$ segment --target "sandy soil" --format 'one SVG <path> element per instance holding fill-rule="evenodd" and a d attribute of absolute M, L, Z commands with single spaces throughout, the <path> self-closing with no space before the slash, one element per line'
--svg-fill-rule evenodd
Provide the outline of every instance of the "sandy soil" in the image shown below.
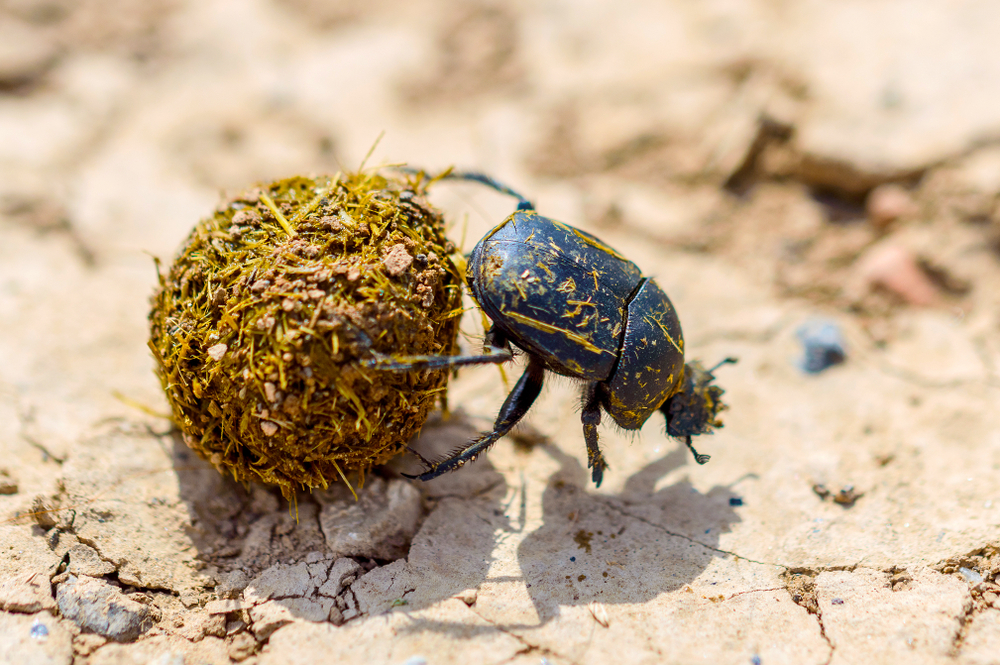
<path fill-rule="evenodd" d="M 1000 663 L 1000 302 L 1000 61 L 994 56 L 1000 6 L 988 0 L 631 1 L 447 2 L 376 0 L 0 0 L 0 661 L 14 663 L 582 663 Z M 658 279 L 679 310 L 692 359 L 741 358 L 718 372 L 730 406 L 723 431 L 698 443 L 713 460 L 698 467 L 656 421 L 634 435 L 601 428 L 609 470 L 599 491 L 588 481 L 576 385 L 552 380 L 519 434 L 467 469 L 424 485 L 397 476 L 414 462 L 404 458 L 367 484 L 356 503 L 343 487 L 299 496 L 297 515 L 273 488 L 236 486 L 188 451 L 167 421 L 137 407 L 166 410 L 146 344 L 148 299 L 156 279 L 151 255 L 169 260 L 190 228 L 227 192 L 282 175 L 356 168 L 384 131 L 368 164 L 455 165 L 493 173 L 532 196 L 542 212 L 600 235 Z M 489 425 L 506 392 L 495 367 L 463 370 L 450 388 L 454 418 L 429 422 L 416 445 L 427 451 L 452 448 Z M 453 185 L 434 193 L 466 250 L 511 210 L 510 201 L 473 185 Z M 816 374 L 803 371 L 803 326 L 819 320 L 835 327 L 843 339 L 846 361 Z M 469 315 L 464 325 L 474 346 L 478 321 Z"/>

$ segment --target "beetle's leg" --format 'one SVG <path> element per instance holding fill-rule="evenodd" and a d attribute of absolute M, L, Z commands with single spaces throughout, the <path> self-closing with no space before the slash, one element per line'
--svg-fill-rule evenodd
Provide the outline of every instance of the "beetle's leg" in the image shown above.
<path fill-rule="evenodd" d="M 592 479 L 596 487 L 600 487 L 603 477 L 603 472 L 608 466 L 599 446 L 597 429 L 601 419 L 601 409 L 598 394 L 598 382 L 593 382 L 588 384 L 584 391 L 582 415 L 583 428 L 588 454 L 588 468 L 592 469 Z"/>
<path fill-rule="evenodd" d="M 456 450 L 449 456 L 430 465 L 427 471 L 418 475 L 402 474 L 412 478 L 427 481 L 459 468 L 469 462 L 473 461 L 513 428 L 528 411 L 540 393 L 543 384 L 544 370 L 542 364 L 531 360 L 516 385 L 506 399 L 497 417 L 492 431 L 477 438 L 464 447 Z"/>
<path fill-rule="evenodd" d="M 450 356 L 427 355 L 393 356 L 382 354 L 377 354 L 371 359 L 364 361 L 363 365 L 374 369 L 398 372 L 450 368 L 469 365 L 476 365 L 493 363 L 498 364 L 512 360 L 513 356 L 511 350 L 493 347 L 486 347 L 483 354 L 458 355 Z"/>
<path fill-rule="evenodd" d="M 401 372 L 406 371 L 429 370 L 448 368 L 470 365 L 499 364 L 512 360 L 513 356 L 509 341 L 505 335 L 494 327 L 489 330 L 485 336 L 483 354 L 477 354 L 446 356 L 442 355 L 424 355 L 394 356 L 373 352 L 373 357 L 362 362 L 363 366 L 381 370 Z"/>
<path fill-rule="evenodd" d="M 691 435 L 685 437 L 685 442 L 687 446 L 693 455 L 696 461 L 699 465 L 703 465 L 707 463 L 710 459 L 710 455 L 698 453 L 693 446 L 691 440 Z"/>

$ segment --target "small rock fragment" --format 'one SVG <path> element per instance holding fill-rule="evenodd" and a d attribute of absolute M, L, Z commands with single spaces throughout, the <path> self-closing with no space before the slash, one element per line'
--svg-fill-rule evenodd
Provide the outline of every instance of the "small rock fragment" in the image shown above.
<path fill-rule="evenodd" d="M 248 606 L 240 600 L 236 599 L 225 599 L 221 600 L 211 601 L 206 604 L 204 609 L 211 615 L 222 615 L 242 610 Z"/>
<path fill-rule="evenodd" d="M 867 213 L 872 224 L 879 228 L 884 228 L 897 219 L 916 215 L 920 210 L 907 190 L 898 184 L 889 183 L 878 186 L 869 193 L 866 202 Z"/>
<path fill-rule="evenodd" d="M 467 589 L 459 593 L 454 597 L 460 600 L 468 606 L 474 606 L 478 598 L 478 590 L 474 588 L 471 589 Z"/>
<path fill-rule="evenodd" d="M 243 632 L 234 636 L 228 646 L 228 654 L 231 659 L 236 662 L 241 662 L 251 656 L 255 651 L 257 644 L 256 640 L 249 633 Z"/>
<path fill-rule="evenodd" d="M 216 589 L 216 592 L 223 598 L 234 598 L 242 593 L 250 581 L 250 579 L 244 571 L 239 569 L 231 572 L 222 579 Z"/>
<path fill-rule="evenodd" d="M 859 258 L 856 264 L 856 270 L 862 280 L 869 288 L 882 287 L 898 296 L 908 304 L 919 306 L 929 306 L 937 304 L 941 298 L 939 289 L 921 267 L 916 256 L 907 248 L 894 244 L 879 244 L 869 250 Z"/>
<path fill-rule="evenodd" d="M 93 578 L 70 575 L 66 582 L 60 584 L 57 593 L 58 607 L 63 616 L 77 624 L 83 630 L 96 633 L 120 642 L 128 642 L 136 639 L 154 624 L 153 612 L 150 606 L 138 602 L 128 597 L 117 588 L 104 581 Z"/>
<path fill-rule="evenodd" d="M 391 276 L 398 276 L 407 270 L 413 262 L 413 258 L 406 249 L 405 245 L 399 243 L 392 246 L 383 258 L 383 264 L 387 273 Z"/>
<path fill-rule="evenodd" d="M 977 584 L 983 581 L 983 578 L 981 574 L 974 570 L 966 567 L 959 567 L 959 573 L 971 584 Z"/>
<path fill-rule="evenodd" d="M 209 635 L 217 637 L 224 637 L 226 633 L 226 625 L 225 616 L 207 614 L 199 612 L 194 612 L 184 615 L 184 625 L 177 631 L 179 635 L 192 642 L 199 642 Z"/>
<path fill-rule="evenodd" d="M 18 482 L 13 478 L 8 470 L 4 468 L 0 468 L 0 495 L 10 495 L 18 493 Z"/>
<path fill-rule="evenodd" d="M 227 345 L 223 343 L 219 343 L 211 347 L 207 350 L 207 354 L 212 360 L 219 361 L 223 357 L 228 349 Z"/>
<path fill-rule="evenodd" d="M 812 486 L 813 491 L 821 500 L 832 499 L 833 502 L 848 508 L 852 507 L 856 501 L 862 497 L 864 493 L 856 491 L 853 485 L 848 485 L 842 488 L 836 493 L 831 492 L 824 484 L 817 483 Z"/>
<path fill-rule="evenodd" d="M 275 435 L 278 430 L 278 426 L 274 423 L 266 420 L 261 422 L 260 426 L 262 431 L 266 436 L 270 437 Z"/>
<path fill-rule="evenodd" d="M 37 495 L 34 500 L 31 507 L 32 515 L 38 525 L 46 531 L 56 526 L 57 522 L 56 516 L 57 506 L 51 499 L 42 495 Z"/>
<path fill-rule="evenodd" d="M 268 601 L 260 605 L 253 607 L 250 611 L 253 632 L 258 640 L 265 640 L 277 630 L 283 626 L 293 622 L 294 618 L 290 610 L 282 603 L 275 601 Z"/>
<path fill-rule="evenodd" d="M 853 485 L 848 485 L 839 490 L 833 497 L 833 501 L 838 504 L 847 507 L 851 507 L 863 494 L 856 491 Z"/>
<path fill-rule="evenodd" d="M 818 373 L 834 365 L 842 363 L 846 360 L 843 337 L 837 324 L 831 321 L 815 320 L 803 324 L 796 333 L 804 348 L 804 356 L 801 362 L 802 369 L 808 373 Z"/>
<path fill-rule="evenodd" d="M 424 657 L 420 656 L 412 656 L 402 663 L 402 665 L 428 665 L 428 661 Z"/>

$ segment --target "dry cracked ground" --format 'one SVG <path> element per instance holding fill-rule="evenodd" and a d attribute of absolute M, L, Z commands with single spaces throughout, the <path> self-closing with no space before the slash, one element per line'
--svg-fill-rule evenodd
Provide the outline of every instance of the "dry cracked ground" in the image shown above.
<path fill-rule="evenodd" d="M 1000 205 L 1000 61 L 994 55 L 1000 8 L 993 0 L 758 0 L 698 2 L 341 0 L 0 0 L 0 661 L 12 663 L 532 663 L 1000 663 Z M 355 501 L 341 488 L 299 496 L 296 509 L 271 488 L 234 486 L 187 450 L 171 427 L 146 345 L 146 311 L 155 276 L 151 255 L 169 259 L 194 222 L 211 211 L 221 192 L 289 174 L 355 168 L 384 131 L 369 163 L 484 169 L 526 191 L 545 214 L 587 228 L 633 259 L 668 290 L 683 320 L 690 358 L 741 360 L 718 371 L 729 405 L 723 430 L 699 444 L 713 459 L 700 467 L 653 422 L 632 437 L 605 426 L 600 432 L 611 467 L 599 491 L 588 482 L 575 385 L 552 381 L 523 429 L 470 468 L 424 485 L 400 478 L 410 459 L 379 473 Z M 505 393 L 496 368 L 464 369 L 451 387 L 452 418 L 429 422 L 416 446 L 426 451 L 452 448 L 489 424 Z M 509 211 L 511 202 L 474 186 L 453 185 L 434 192 L 466 249 Z M 819 372 L 806 373 L 803 342 L 825 334 L 842 344 L 846 360 Z M 475 344 L 476 317 L 468 316 L 469 345 Z"/>

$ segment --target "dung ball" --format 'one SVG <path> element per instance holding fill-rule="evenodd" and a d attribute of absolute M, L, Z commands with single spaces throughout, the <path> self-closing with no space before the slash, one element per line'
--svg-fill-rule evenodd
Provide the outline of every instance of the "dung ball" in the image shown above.
<path fill-rule="evenodd" d="M 443 217 L 425 199 L 427 183 L 417 176 L 362 172 L 319 177 L 293 177 L 253 188 L 223 202 L 212 216 L 198 223 L 165 274 L 159 269 L 159 287 L 152 298 L 150 348 L 175 421 L 188 447 L 240 482 L 255 481 L 278 486 L 289 499 L 297 489 L 325 488 L 332 481 L 361 481 L 366 471 L 401 452 L 447 389 L 448 370 L 397 373 L 373 370 L 363 362 L 377 355 L 450 355 L 456 352 L 461 300 L 461 276 L 449 257 L 456 249 L 445 237 Z"/>

